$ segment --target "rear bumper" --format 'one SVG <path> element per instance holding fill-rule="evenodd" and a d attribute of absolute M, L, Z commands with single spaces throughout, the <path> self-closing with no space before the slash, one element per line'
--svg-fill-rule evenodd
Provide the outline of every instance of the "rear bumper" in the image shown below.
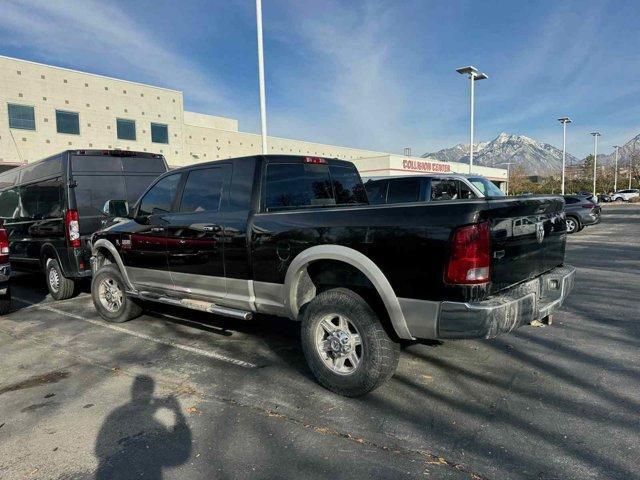
<path fill-rule="evenodd" d="M 410 333 L 416 338 L 460 339 L 469 338 L 493 338 L 500 334 L 512 331 L 520 326 L 548 316 L 561 306 L 574 286 L 575 267 L 567 265 L 552 270 L 540 276 L 516 286 L 485 301 L 479 302 L 428 302 L 405 299 L 399 299 Z"/>
<path fill-rule="evenodd" d="M 0 264 L 0 296 L 6 295 L 8 292 L 10 280 L 11 272 L 11 268 L 9 263 L 4 264 Z"/>

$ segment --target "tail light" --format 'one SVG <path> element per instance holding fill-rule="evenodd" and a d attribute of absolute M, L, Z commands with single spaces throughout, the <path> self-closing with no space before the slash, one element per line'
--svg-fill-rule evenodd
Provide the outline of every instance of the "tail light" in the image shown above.
<path fill-rule="evenodd" d="M 69 243 L 72 248 L 78 248 L 81 246 L 79 226 L 79 216 L 77 210 L 67 210 L 65 216 L 65 222 Z"/>
<path fill-rule="evenodd" d="M 451 242 L 451 252 L 445 275 L 445 281 L 450 284 L 476 284 L 489 282 L 490 276 L 490 230 L 488 221 L 458 228 L 454 232 Z"/>
<path fill-rule="evenodd" d="M 9 260 L 9 244 L 7 232 L 4 228 L 0 228 L 0 263 L 7 263 Z"/>
<path fill-rule="evenodd" d="M 592 203 L 588 203 L 590 204 L 582 204 L 581 206 L 582 208 L 586 208 L 591 209 L 595 207 L 596 205 Z"/>

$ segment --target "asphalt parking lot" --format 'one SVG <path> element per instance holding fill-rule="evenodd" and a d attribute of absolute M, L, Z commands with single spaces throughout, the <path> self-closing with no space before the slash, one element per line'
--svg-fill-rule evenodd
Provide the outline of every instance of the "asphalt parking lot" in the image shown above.
<path fill-rule="evenodd" d="M 306 366 L 297 338 L 299 328 L 286 320 L 265 318 L 247 322 L 163 307 L 125 325 L 105 324 L 94 311 L 87 289 L 77 298 L 56 302 L 47 297 L 43 279 L 28 274 L 14 278 L 14 312 L 0 319 L 0 478 L 150 478 L 210 479 L 215 478 L 542 478 L 639 478 L 640 430 L 640 205 L 605 205 L 602 223 L 570 237 L 566 262 L 578 266 L 576 289 L 550 327 L 526 327 L 491 341 L 464 341 L 407 346 L 403 351 L 397 373 L 387 385 L 362 399 L 348 399 L 331 394 L 316 384 Z"/>

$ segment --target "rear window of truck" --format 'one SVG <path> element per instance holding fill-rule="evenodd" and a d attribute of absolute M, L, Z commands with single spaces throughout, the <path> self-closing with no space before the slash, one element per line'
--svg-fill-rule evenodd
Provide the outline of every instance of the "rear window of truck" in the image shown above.
<path fill-rule="evenodd" d="M 355 167 L 319 164 L 283 163 L 267 164 L 265 194 L 265 210 L 270 211 L 295 208 L 352 204 L 368 204 L 364 187 Z"/>

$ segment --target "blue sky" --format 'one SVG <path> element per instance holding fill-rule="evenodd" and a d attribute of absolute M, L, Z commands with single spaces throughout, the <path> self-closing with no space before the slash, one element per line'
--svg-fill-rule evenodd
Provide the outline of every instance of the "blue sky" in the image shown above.
<path fill-rule="evenodd" d="M 263 0 L 269 133 L 278 136 L 400 153 L 405 145 L 418 154 L 468 141 L 468 81 L 454 72 L 457 67 L 474 63 L 491 77 L 476 84 L 476 139 L 489 140 L 503 131 L 525 135 L 561 146 L 561 126 L 555 119 L 568 114 L 574 121 L 568 132 L 568 151 L 582 157 L 593 149 L 589 131 L 600 130 L 603 154 L 640 132 L 640 36 L 637 32 L 640 1 L 400 1 L 396 0 L 362 1 Z M 59 1 L 1 0 L 0 54 L 183 90 L 187 109 L 240 119 L 240 129 L 257 132 L 259 128 L 254 0 L 186 1 Z"/>

